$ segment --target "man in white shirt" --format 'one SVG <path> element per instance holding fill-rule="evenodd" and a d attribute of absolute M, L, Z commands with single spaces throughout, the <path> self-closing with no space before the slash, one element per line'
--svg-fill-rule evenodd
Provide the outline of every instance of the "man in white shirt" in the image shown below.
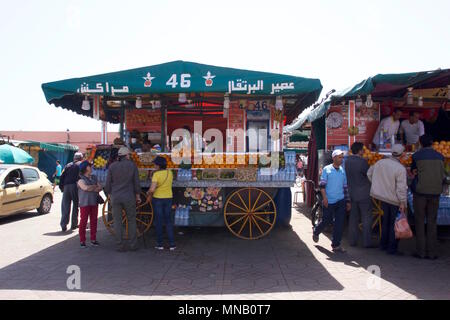
<path fill-rule="evenodd" d="M 399 120 L 402 114 L 401 110 L 397 109 L 396 109 L 392 115 L 381 120 L 373 139 L 373 145 L 374 143 L 377 147 L 380 143 L 380 132 L 384 132 L 384 136 L 389 138 L 389 140 L 392 135 L 396 135 L 398 131 L 400 126 L 400 122 Z"/>
<path fill-rule="evenodd" d="M 419 118 L 419 113 L 415 111 L 414 112 L 410 112 L 408 120 L 404 120 L 401 124 L 400 128 L 400 132 L 405 135 L 406 145 L 418 145 L 419 141 L 419 137 L 425 134 L 424 126 L 423 122 Z"/>

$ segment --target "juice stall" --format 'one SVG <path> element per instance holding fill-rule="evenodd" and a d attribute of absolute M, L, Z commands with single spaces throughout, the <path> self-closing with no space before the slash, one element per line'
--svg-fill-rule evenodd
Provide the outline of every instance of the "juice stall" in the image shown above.
<path fill-rule="evenodd" d="M 173 184 L 173 211 L 175 226 L 226 226 L 232 234 L 243 239 L 258 239 L 268 234 L 275 225 L 289 225 L 291 210 L 291 196 L 290 187 L 295 183 L 295 153 L 283 151 L 282 135 L 284 122 L 292 120 L 306 107 L 314 103 L 319 96 L 322 88 L 319 80 L 269 73 L 218 67 L 182 61 L 169 63 L 102 75 L 43 84 L 43 89 L 48 102 L 53 104 L 99 120 L 121 124 L 121 139 L 114 145 L 91 146 L 87 156 L 94 163 L 95 173 L 101 181 L 105 181 L 109 164 L 115 160 L 119 146 L 124 144 L 133 149 L 132 159 L 138 166 L 143 189 L 149 188 L 152 174 L 154 170 L 152 161 L 157 156 L 164 156 L 176 179 Z M 143 194 L 143 202 L 138 209 L 138 232 L 141 236 L 150 229 L 153 219 L 153 209 Z M 103 209 L 103 219 L 109 231 L 113 232 L 113 222 L 107 202 Z"/>
<path fill-rule="evenodd" d="M 331 161 L 330 153 L 337 148 L 348 152 L 352 144 L 357 141 L 365 144 L 364 155 L 371 166 L 384 157 L 389 156 L 393 144 L 398 143 L 405 145 L 407 151 L 401 161 L 405 166 L 410 174 L 409 168 L 412 162 L 412 154 L 420 147 L 416 139 L 422 134 L 427 133 L 433 136 L 434 140 L 433 148 L 444 156 L 447 175 L 450 175 L 450 69 L 439 69 L 434 71 L 418 72 L 402 74 L 380 74 L 365 80 L 352 87 L 332 95 L 329 99 L 312 110 L 302 120 L 312 123 L 313 128 L 309 151 L 311 167 L 311 171 L 307 172 L 307 178 L 316 182 L 323 166 Z M 438 224 L 450 226 L 449 190 L 446 185 L 441 198 L 438 220 Z M 417 131 L 415 143 L 410 143 L 401 128 L 410 126 L 422 127 Z M 381 124 L 385 119 L 389 120 L 396 111 L 398 119 L 397 126 L 390 134 Z M 302 125 L 298 120 L 286 127 L 293 130 Z M 380 207 L 376 205 L 375 212 L 377 220 L 382 213 Z M 412 194 L 409 193 L 409 207 L 412 211 Z M 313 196 L 308 193 L 307 198 L 311 203 Z"/>

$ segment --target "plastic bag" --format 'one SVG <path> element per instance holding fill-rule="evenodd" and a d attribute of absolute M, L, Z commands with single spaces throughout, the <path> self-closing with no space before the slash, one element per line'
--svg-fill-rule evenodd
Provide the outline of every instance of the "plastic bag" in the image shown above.
<path fill-rule="evenodd" d="M 413 237 L 413 234 L 409 225 L 407 218 L 405 214 L 399 212 L 396 219 L 394 228 L 395 232 L 395 235 L 396 239 L 408 239 Z"/>

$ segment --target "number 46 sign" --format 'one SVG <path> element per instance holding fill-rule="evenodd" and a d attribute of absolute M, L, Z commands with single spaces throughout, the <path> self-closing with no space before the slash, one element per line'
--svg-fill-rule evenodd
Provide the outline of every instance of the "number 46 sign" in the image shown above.
<path fill-rule="evenodd" d="M 180 83 L 178 83 L 178 76 L 177 74 L 173 74 L 166 83 L 167 86 L 171 86 L 173 88 L 177 88 L 177 87 L 179 84 L 181 88 L 190 88 L 191 84 L 191 79 L 190 81 L 191 75 L 189 74 L 181 74 L 180 77 Z"/>

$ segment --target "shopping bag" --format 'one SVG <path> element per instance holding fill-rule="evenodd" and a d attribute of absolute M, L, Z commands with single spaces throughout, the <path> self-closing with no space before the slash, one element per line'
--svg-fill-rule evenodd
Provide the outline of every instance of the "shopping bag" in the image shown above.
<path fill-rule="evenodd" d="M 409 225 L 407 218 L 405 214 L 399 212 L 396 219 L 394 229 L 395 231 L 395 235 L 396 239 L 408 239 L 413 237 L 413 234 Z"/>

